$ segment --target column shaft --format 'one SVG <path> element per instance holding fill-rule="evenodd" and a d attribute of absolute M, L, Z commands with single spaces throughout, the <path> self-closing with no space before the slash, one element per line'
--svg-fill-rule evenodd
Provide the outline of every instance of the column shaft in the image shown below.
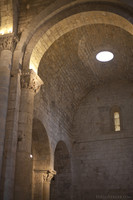
<path fill-rule="evenodd" d="M 9 94 L 9 99 L 7 115 L 6 130 L 5 140 L 4 151 L 3 161 L 2 174 L 2 190 L 3 190 L 1 199 L 6 200 L 14 200 L 14 181 L 15 169 L 16 153 L 18 137 L 18 121 L 19 113 L 20 93 L 20 72 L 21 71 L 17 70 L 11 73 L 10 89 Z"/>
<path fill-rule="evenodd" d="M 5 132 L 6 118 L 7 114 L 8 100 L 9 87 L 10 77 L 10 69 L 12 57 L 12 52 L 9 50 L 3 50 L 2 52 L 1 50 L 0 65 L 0 178 L 1 176 L 2 167 L 3 153 L 4 146 Z"/>
<path fill-rule="evenodd" d="M 50 183 L 48 182 L 44 182 L 43 187 L 43 200 L 50 200 Z"/>
<path fill-rule="evenodd" d="M 34 99 L 34 91 L 30 89 L 22 88 L 21 95 L 20 107 L 19 120 L 19 124 L 18 135 L 19 133 L 18 140 L 17 158 L 16 168 L 16 172 L 15 191 L 15 200 L 31 200 L 31 195 L 32 175 L 32 160 L 30 157 L 31 152 L 32 132 L 32 126 Z"/>

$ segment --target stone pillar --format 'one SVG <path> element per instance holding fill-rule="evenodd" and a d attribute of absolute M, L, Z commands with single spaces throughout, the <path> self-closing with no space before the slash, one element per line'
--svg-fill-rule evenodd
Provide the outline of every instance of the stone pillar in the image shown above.
<path fill-rule="evenodd" d="M 2 165 L 3 155 L 4 144 L 5 134 L 5 129 L 7 112 L 8 102 L 9 85 L 10 79 L 10 72 L 12 60 L 13 41 L 13 35 L 11 34 L 8 35 L 0 36 L 0 180 L 1 178 Z M 1 179 L 0 181 L 0 186 L 1 184 Z M 0 187 L 1 189 L 1 185 Z"/>
<path fill-rule="evenodd" d="M 39 77 L 33 70 L 26 70 L 22 72 L 21 79 L 21 90 L 20 107 L 19 114 L 18 135 L 18 144 L 17 151 L 16 164 L 15 185 L 15 200 L 31 200 L 32 193 L 31 189 L 32 183 L 32 159 L 30 158 L 32 141 L 32 122 L 33 118 L 34 102 L 34 95 L 38 92 L 40 87 L 43 83 Z"/>
<path fill-rule="evenodd" d="M 15 171 L 16 151 L 17 147 L 18 131 L 18 119 L 19 115 L 20 95 L 20 77 L 21 71 L 19 70 L 15 70 L 11 72 L 11 76 L 9 93 L 8 104 L 7 118 L 6 123 L 5 139 L 4 150 L 3 158 L 2 173 L 2 178 L 1 191 L 2 189 L 1 195 L 2 195 L 0 199 L 7 200 L 13 200 L 14 198 L 14 179 Z"/>
<path fill-rule="evenodd" d="M 43 200 L 50 200 L 50 184 L 53 177 L 56 173 L 56 171 L 52 170 L 50 171 L 48 170 L 44 170 L 43 179 L 44 180 L 43 187 Z"/>

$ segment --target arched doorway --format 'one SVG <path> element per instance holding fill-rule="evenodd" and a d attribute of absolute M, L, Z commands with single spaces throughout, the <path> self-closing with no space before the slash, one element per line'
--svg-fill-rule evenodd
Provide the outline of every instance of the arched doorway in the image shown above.
<path fill-rule="evenodd" d="M 33 122 L 32 138 L 32 142 L 31 159 L 33 160 L 33 164 L 32 171 L 33 171 L 32 176 L 32 199 L 35 200 L 39 200 L 48 199 L 46 198 L 45 197 L 46 193 L 49 195 L 49 188 L 47 188 L 48 191 L 45 191 L 44 184 L 45 180 L 44 176 L 50 171 L 50 162 L 51 164 L 50 157 L 50 147 L 48 138 L 47 133 L 42 123 L 38 119 L 34 119 Z"/>
<path fill-rule="evenodd" d="M 52 180 L 51 185 L 51 195 L 50 200 L 68 200 L 72 199 L 72 183 L 71 170 L 71 166 L 70 155 L 67 148 L 65 143 L 63 141 L 59 141 L 57 145 L 55 150 L 54 159 L 54 167 L 56 171 L 57 174 L 56 175 Z"/>

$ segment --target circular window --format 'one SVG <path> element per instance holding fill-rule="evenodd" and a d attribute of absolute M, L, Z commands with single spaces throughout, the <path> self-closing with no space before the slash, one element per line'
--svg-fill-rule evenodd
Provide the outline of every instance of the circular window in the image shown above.
<path fill-rule="evenodd" d="M 106 62 L 111 61 L 114 57 L 113 53 L 112 53 L 108 51 L 101 51 L 103 52 L 99 52 L 96 56 L 96 59 L 101 62 Z"/>

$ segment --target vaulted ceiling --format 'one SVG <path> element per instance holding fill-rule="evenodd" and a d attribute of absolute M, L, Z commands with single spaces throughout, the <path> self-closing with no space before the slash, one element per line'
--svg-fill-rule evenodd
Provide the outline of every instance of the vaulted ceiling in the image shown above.
<path fill-rule="evenodd" d="M 35 102 L 35 109 L 38 110 L 41 108 L 41 112 L 44 112 L 43 118 L 48 116 L 53 117 L 56 122 L 60 126 L 71 124 L 75 112 L 82 101 L 89 93 L 100 85 L 123 80 L 129 81 L 133 81 L 133 28 L 132 23 L 133 19 L 132 14 L 132 1 L 120 0 L 99 1 L 97 0 L 71 0 L 67 1 L 57 0 L 49 0 L 45 2 L 42 0 L 19 0 L 20 8 L 18 30 L 22 32 L 20 41 L 17 46 L 14 58 L 15 62 L 14 66 L 19 64 L 24 69 L 32 69 L 38 73 L 39 77 L 43 80 L 44 84 L 41 89 L 39 98 Z M 96 54 L 103 50 L 110 51 L 114 54 L 114 59 L 109 62 L 103 63 L 96 60 Z M 18 58 L 18 51 L 22 57 Z M 44 100 L 41 102 L 40 94 Z"/>
<path fill-rule="evenodd" d="M 133 36 L 124 30 L 118 27 L 110 25 L 102 24 L 96 24 L 94 25 L 88 25 L 74 30 L 64 35 L 57 40 L 47 51 L 44 55 L 40 63 L 38 73 L 44 82 L 43 91 L 44 89 L 44 99 L 46 98 L 46 94 L 50 93 L 51 102 L 52 102 L 59 107 L 70 112 L 76 110 L 78 105 L 87 94 L 93 89 L 101 84 L 105 84 L 112 81 L 125 80 L 132 81 L 133 79 Z M 96 60 L 96 54 L 104 50 L 111 51 L 114 55 L 114 59 L 109 62 L 103 63 Z"/>

